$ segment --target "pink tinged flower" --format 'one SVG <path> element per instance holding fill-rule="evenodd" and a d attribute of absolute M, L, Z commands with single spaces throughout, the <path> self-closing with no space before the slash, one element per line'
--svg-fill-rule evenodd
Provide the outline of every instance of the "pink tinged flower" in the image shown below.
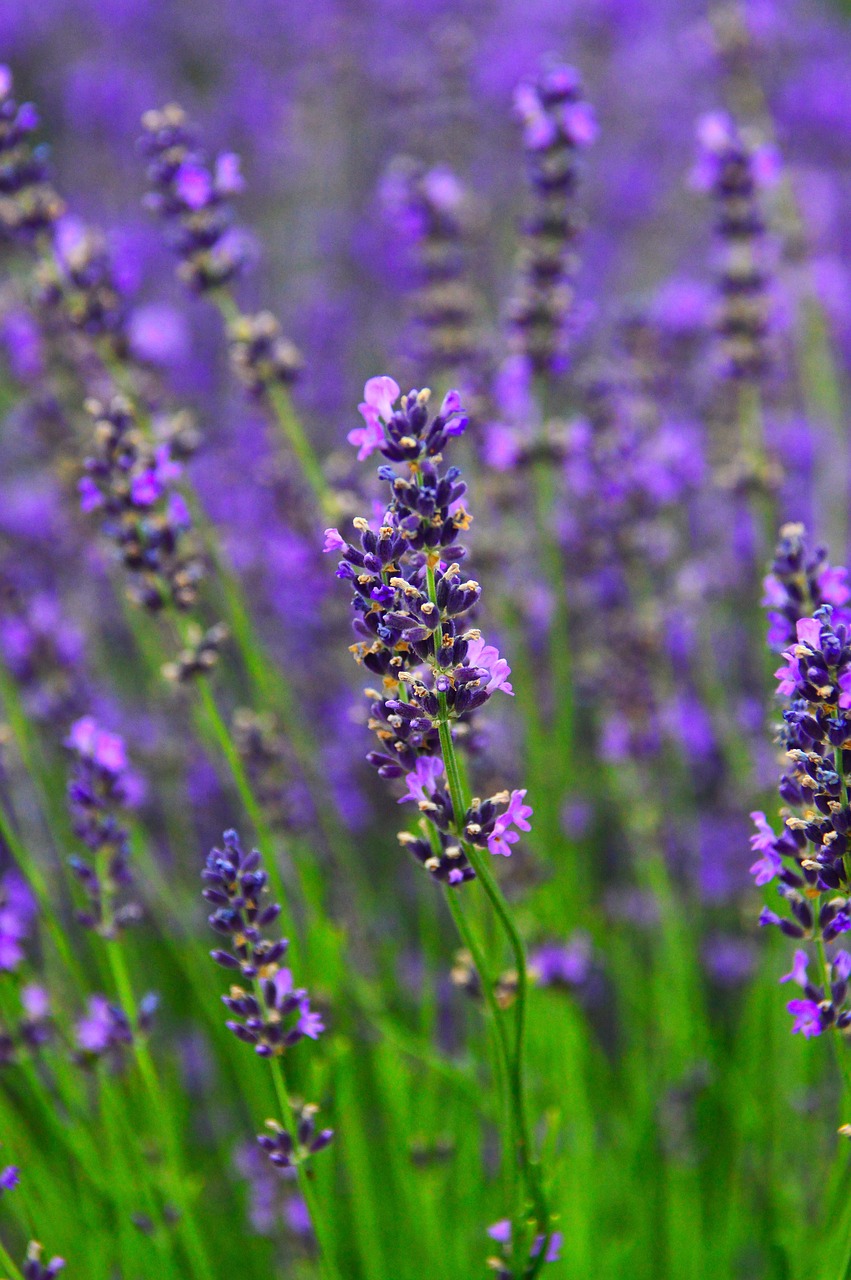
<path fill-rule="evenodd" d="M 467 655 L 471 665 L 484 668 L 488 671 L 490 678 L 487 685 L 488 692 L 493 694 L 498 688 L 510 696 L 514 696 L 514 691 L 508 679 L 512 671 L 506 659 L 500 657 L 498 650 L 493 646 L 487 645 L 483 639 L 479 637 L 468 642 Z"/>
<path fill-rule="evenodd" d="M 272 979 L 275 991 L 275 997 L 276 1005 L 281 1005 L 279 1004 L 294 991 L 294 984 L 291 971 L 287 968 L 279 968 Z"/>
<path fill-rule="evenodd" d="M 489 1237 L 500 1243 L 510 1243 L 512 1231 L 510 1220 L 506 1219 L 497 1222 L 487 1229 L 487 1233 Z"/>
<path fill-rule="evenodd" d="M 218 193 L 224 195 L 239 194 L 244 188 L 245 183 L 241 171 L 239 154 L 228 152 L 218 156 L 215 165 L 215 188 Z"/>
<path fill-rule="evenodd" d="M 788 1002 L 787 1009 L 794 1017 L 792 1029 L 793 1034 L 800 1033 L 807 1039 L 821 1034 L 822 1030 L 819 1007 L 815 1002 L 805 999 L 797 999 Z"/>
<path fill-rule="evenodd" d="M 775 849 L 776 837 L 763 812 L 754 810 L 750 815 L 758 830 L 750 838 L 750 844 L 753 851 L 763 855 L 750 868 L 750 873 L 755 876 L 756 885 L 761 886 L 771 881 L 782 869 L 782 859 Z"/>
<path fill-rule="evenodd" d="M 50 1012 L 50 998 L 47 989 L 39 984 L 31 983 L 24 986 L 21 991 L 21 1004 L 27 1018 L 33 1021 L 39 1021 L 47 1017 Z"/>
<path fill-rule="evenodd" d="M 764 607 L 782 608 L 786 602 L 786 592 L 784 586 L 774 574 L 768 574 L 763 581 L 763 589 L 764 593 L 761 602 Z"/>
<path fill-rule="evenodd" d="M 347 547 L 347 543 L 336 528 L 327 528 L 324 532 L 323 554 L 340 551 L 344 551 Z"/>
<path fill-rule="evenodd" d="M 565 129 L 572 142 L 578 147 L 587 147 L 595 141 L 598 133 L 598 126 L 595 113 L 590 103 L 580 102 L 566 105 L 563 110 L 562 116 Z"/>
<path fill-rule="evenodd" d="M 92 716 L 84 716 L 72 725 L 66 744 L 81 755 L 92 760 L 102 768 L 114 774 L 119 773 L 127 767 L 126 747 L 123 740 L 119 735 L 100 729 Z"/>
<path fill-rule="evenodd" d="M 109 1045 L 112 1026 L 112 1018 L 108 1001 L 101 994 L 90 997 L 87 1015 L 77 1021 L 75 1031 L 78 1047 L 83 1050 L 95 1054 L 102 1053 Z"/>
<path fill-rule="evenodd" d="M 196 210 L 206 206 L 212 194 L 212 179 L 205 167 L 191 161 L 182 164 L 175 177 L 174 184 L 177 195 L 188 208 Z"/>
<path fill-rule="evenodd" d="M 405 780 L 408 790 L 399 800 L 400 805 L 406 801 L 424 802 L 430 799 L 437 787 L 437 780 L 444 771 L 443 761 L 438 757 L 424 756 L 417 760 L 415 770 L 407 774 Z"/>
<path fill-rule="evenodd" d="M 779 683 L 777 693 L 783 697 L 791 697 L 794 693 L 797 686 L 798 664 L 791 651 L 787 650 L 783 655 L 787 660 L 787 665 L 776 670 L 773 674 Z"/>
<path fill-rule="evenodd" d="M 518 842 L 520 838 L 518 832 L 510 828 L 514 826 L 523 831 L 532 830 L 527 818 L 532 816 L 533 811 L 531 807 L 523 803 L 527 790 L 523 789 L 511 792 L 507 809 L 496 821 L 493 832 L 488 838 L 488 849 L 492 855 L 510 856 L 511 852 L 510 846 Z"/>
<path fill-rule="evenodd" d="M 316 1040 L 325 1029 L 321 1014 L 316 1011 L 310 1009 L 309 1002 L 306 995 L 300 1005 L 300 1013 L 297 1028 L 305 1037 Z"/>
<path fill-rule="evenodd" d="M 400 387 L 390 376 L 379 376 L 369 379 L 366 383 L 364 389 L 364 402 L 367 407 L 374 410 L 380 420 L 387 423 L 393 415 L 393 405 L 400 395 Z"/>
<path fill-rule="evenodd" d="M 348 433 L 347 440 L 352 445 L 358 447 L 357 461 L 362 461 L 369 457 L 384 442 L 384 433 L 376 415 L 367 405 L 361 404 L 358 409 L 364 416 L 366 424 L 363 428 L 355 428 Z"/>
<path fill-rule="evenodd" d="M 778 982 L 783 983 L 793 981 L 802 988 L 806 987 L 808 980 L 807 972 L 808 958 L 807 952 L 798 948 L 794 954 L 793 965 L 791 971 L 780 978 Z"/>
<path fill-rule="evenodd" d="M 816 650 L 820 650 L 821 624 L 817 618 L 802 618 L 797 621 L 796 628 L 797 639 L 800 644 L 806 644 Z"/>
<path fill-rule="evenodd" d="M 817 584 L 823 600 L 827 603 L 837 606 L 845 605 L 851 598 L 851 591 L 847 584 L 848 570 L 843 566 L 827 566 L 817 578 Z"/>

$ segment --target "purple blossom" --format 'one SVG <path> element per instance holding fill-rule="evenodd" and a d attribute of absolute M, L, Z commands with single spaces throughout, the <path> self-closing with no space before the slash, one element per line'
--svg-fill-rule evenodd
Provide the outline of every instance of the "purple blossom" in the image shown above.
<path fill-rule="evenodd" d="M 440 757 L 422 756 L 417 759 L 415 769 L 407 774 L 405 780 L 408 789 L 404 795 L 399 798 L 398 803 L 403 803 L 409 800 L 419 803 L 424 803 L 430 800 L 437 787 L 438 779 L 444 772 L 444 764 Z"/>
<path fill-rule="evenodd" d="M 770 882 L 782 871 L 782 860 L 775 848 L 776 837 L 762 812 L 754 810 L 750 815 L 757 827 L 757 832 L 750 837 L 751 848 L 762 855 L 750 868 L 750 874 L 754 875 L 756 886 L 760 887 Z"/>
<path fill-rule="evenodd" d="M 809 980 L 807 975 L 808 957 L 806 951 L 797 948 L 794 954 L 793 966 L 791 971 L 780 978 L 778 982 L 783 983 L 793 981 L 802 988 L 806 987 Z"/>
<path fill-rule="evenodd" d="M 483 668 L 488 672 L 489 678 L 486 686 L 489 693 L 493 693 L 498 689 L 509 695 L 514 697 L 514 692 L 508 678 L 511 673 L 511 669 L 506 659 L 501 657 L 496 647 L 489 645 L 479 636 L 468 641 L 467 657 L 471 665 Z"/>
<path fill-rule="evenodd" d="M 19 1184 L 20 1180 L 18 1167 L 11 1165 L 4 1167 L 0 1173 L 0 1194 L 13 1189 Z"/>
<path fill-rule="evenodd" d="M 528 821 L 533 812 L 531 807 L 523 803 L 527 790 L 523 789 L 511 791 L 508 807 L 497 820 L 492 834 L 488 838 L 488 848 L 492 855 L 511 856 L 511 845 L 519 841 L 518 831 L 531 831 L 531 827 Z M 517 831 L 510 830 L 513 825 Z"/>
<path fill-rule="evenodd" d="M 786 1007 L 788 1011 L 794 1018 L 792 1029 L 792 1034 L 801 1033 L 805 1038 L 809 1038 L 820 1035 L 823 1029 L 821 1022 L 819 1006 L 813 1001 L 808 999 L 796 999 L 789 1002 Z"/>

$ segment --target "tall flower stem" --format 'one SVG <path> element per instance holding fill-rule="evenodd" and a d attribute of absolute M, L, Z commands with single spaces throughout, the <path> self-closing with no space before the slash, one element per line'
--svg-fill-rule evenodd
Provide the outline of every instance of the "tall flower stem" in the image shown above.
<path fill-rule="evenodd" d="M 469 797 L 466 792 L 452 736 L 445 695 L 440 693 L 438 727 L 441 750 L 457 830 L 462 847 L 486 894 L 509 943 L 516 970 L 515 1031 L 513 1051 L 509 1057 L 509 1094 L 513 1116 L 513 1127 L 516 1152 L 528 1197 L 532 1204 L 538 1230 L 545 1240 L 539 1256 L 543 1259 L 550 1233 L 550 1217 L 543 1185 L 541 1166 L 534 1156 L 527 1110 L 525 1068 L 526 1015 L 528 978 L 525 949 L 504 896 L 489 868 L 485 854 L 463 838 L 464 816 L 469 806 Z M 427 587 L 429 600 L 437 607 L 437 599 L 434 566 L 427 562 Z M 487 982 L 487 972 L 480 975 L 484 987 Z M 520 1239 L 520 1230 L 514 1232 L 515 1243 Z"/>
<path fill-rule="evenodd" d="M 296 1167 L 299 1189 L 306 1203 L 320 1253 L 320 1265 L 325 1280 L 342 1280 L 336 1265 L 327 1224 L 314 1187 L 312 1172 L 299 1160 Z M 275 1093 L 285 1126 L 291 1134 L 296 1134 L 298 1125 L 290 1099 L 284 1062 L 281 1057 L 272 1059 L 272 1074 Z M 255 991 L 260 999 L 259 983 L 255 982 Z"/>
<path fill-rule="evenodd" d="M 173 1125 L 163 1110 L 163 1092 L 158 1084 L 155 1067 L 146 1041 L 138 1029 L 138 1008 L 124 953 L 120 942 L 112 941 L 107 943 L 108 958 L 120 1004 L 132 1023 L 134 1031 L 134 1052 L 166 1160 L 170 1195 L 174 1197 L 180 1211 L 180 1226 L 196 1280 L 214 1280 L 214 1274 L 187 1190 L 187 1179 L 182 1167 Z"/>

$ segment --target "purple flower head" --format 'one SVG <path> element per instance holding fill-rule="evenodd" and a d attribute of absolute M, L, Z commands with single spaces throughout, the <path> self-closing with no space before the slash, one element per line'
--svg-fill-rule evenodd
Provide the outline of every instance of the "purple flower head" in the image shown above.
<path fill-rule="evenodd" d="M 407 792 L 399 799 L 398 803 L 403 803 L 409 800 L 419 803 L 425 803 L 430 801 L 438 785 L 438 780 L 444 771 L 443 761 L 439 757 L 421 756 L 417 760 L 414 770 L 405 776 Z"/>
<path fill-rule="evenodd" d="M 489 693 L 493 693 L 498 689 L 513 697 L 514 692 L 508 678 L 511 673 L 511 669 L 506 660 L 500 656 L 498 651 L 493 645 L 487 645 L 482 637 L 471 639 L 468 643 L 467 657 L 471 666 L 484 668 L 488 672 L 489 678 L 486 686 Z"/>
<path fill-rule="evenodd" d="M 547 943 L 532 950 L 529 955 L 529 971 L 534 973 L 539 986 L 557 986 L 578 987 L 585 983 L 591 970 L 592 948 L 590 937 L 585 932 L 578 932 L 565 943 Z"/>
<path fill-rule="evenodd" d="M 118 735 L 101 729 L 92 716 L 85 716 L 73 723 L 65 744 L 82 757 L 92 761 L 108 773 L 118 775 L 127 768 L 126 748 L 123 739 Z"/>
<path fill-rule="evenodd" d="M 497 1222 L 487 1229 L 487 1233 L 490 1238 L 506 1246 L 510 1246 L 512 1238 L 512 1229 L 510 1220 L 505 1219 Z M 562 1241 L 562 1233 L 554 1232 L 549 1238 L 547 1249 L 544 1261 L 548 1263 L 559 1260 Z M 539 1255 L 544 1245 L 545 1237 L 540 1235 L 533 1242 L 530 1255 L 534 1258 Z"/>
<path fill-rule="evenodd" d="M 347 543 L 336 528 L 327 528 L 324 532 L 324 542 L 322 550 L 324 554 L 339 551 L 343 551 L 347 548 Z"/>
<path fill-rule="evenodd" d="M 789 981 L 793 981 L 802 988 L 806 987 L 809 981 L 807 975 L 808 957 L 806 951 L 797 949 L 794 954 L 793 966 L 790 972 L 782 976 L 779 980 L 780 983 L 785 983 Z"/>
<path fill-rule="evenodd" d="M 782 860 L 775 848 L 776 838 L 763 813 L 755 810 L 750 815 L 757 827 L 756 833 L 750 837 L 751 848 L 762 856 L 750 866 L 750 874 L 754 875 L 756 886 L 760 887 L 770 882 L 782 871 Z"/>
<path fill-rule="evenodd" d="M 29 933 L 36 911 L 36 901 L 24 878 L 16 871 L 8 871 L 0 882 L 0 970 L 9 972 L 15 970 L 24 958 L 23 943 Z"/>
<path fill-rule="evenodd" d="M 367 380 L 364 389 L 364 400 L 358 407 L 366 425 L 362 428 L 356 428 L 349 432 L 347 438 L 350 444 L 358 447 L 358 460 L 363 461 L 383 443 L 384 437 L 383 425 L 387 424 L 393 415 L 393 405 L 400 395 L 400 387 L 390 376 L 378 376 Z"/>
<path fill-rule="evenodd" d="M 787 1011 L 792 1014 L 794 1019 L 792 1030 L 792 1034 L 801 1033 L 805 1038 L 809 1038 L 820 1035 L 823 1029 L 821 1021 L 819 1007 L 814 1001 L 807 999 L 796 999 L 787 1003 Z"/>
<path fill-rule="evenodd" d="M 14 1189 L 20 1183 L 19 1170 L 16 1166 L 11 1166 L 4 1167 L 0 1173 L 0 1193 Z"/>
<path fill-rule="evenodd" d="M 526 789 L 511 791 L 507 809 L 497 820 L 492 833 L 488 839 L 488 849 L 492 855 L 510 856 L 512 844 L 516 843 L 520 838 L 518 831 L 530 831 L 531 827 L 528 821 L 533 812 L 532 808 L 524 803 Z M 511 830 L 514 825 L 518 830 Z"/>

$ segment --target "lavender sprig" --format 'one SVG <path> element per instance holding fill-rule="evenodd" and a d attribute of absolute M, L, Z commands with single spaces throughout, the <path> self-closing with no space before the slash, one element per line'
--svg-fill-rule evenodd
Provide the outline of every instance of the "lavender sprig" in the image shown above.
<path fill-rule="evenodd" d="M 851 732 L 851 627 L 841 611 L 824 602 L 810 615 L 795 618 L 795 640 L 783 653 L 785 663 L 776 673 L 784 709 L 780 737 L 789 763 L 779 782 L 783 830 L 777 836 L 761 811 L 751 814 L 757 828 L 750 845 L 758 856 L 750 871 L 759 887 L 775 882 L 785 909 L 781 914 L 765 906 L 759 924 L 778 927 L 786 936 L 813 944 L 817 957 L 814 977 L 807 971 L 812 958 L 804 948 L 797 950 L 792 970 L 780 980 L 800 986 L 803 994 L 786 1005 L 794 1019 L 792 1030 L 807 1037 L 851 1026 L 851 1003 L 848 998 L 851 954 L 834 948 L 837 939 L 851 930 L 851 870 L 848 859 L 851 818 L 848 790 L 851 759 L 847 746 Z M 791 624 L 796 610 L 812 604 L 809 592 L 821 581 L 834 590 L 844 584 L 845 570 L 829 570 L 822 550 L 809 555 L 801 528 L 784 530 L 775 566 L 772 603 L 779 603 L 779 587 L 786 581 L 785 621 Z"/>
<path fill-rule="evenodd" d="M 321 1211 L 305 1162 L 330 1144 L 335 1134 L 331 1128 L 315 1132 L 316 1107 L 294 1104 L 289 1095 L 284 1064 L 284 1054 L 304 1037 L 316 1040 L 325 1029 L 321 1016 L 311 1009 L 306 991 L 294 988 L 291 971 L 280 964 L 288 949 L 288 940 L 264 935 L 281 915 L 280 903 L 263 903 L 268 890 L 268 878 L 257 849 L 244 854 L 237 833 L 230 829 L 223 834 L 223 848 L 212 848 L 202 874 L 204 899 L 216 908 L 209 918 L 210 926 L 231 945 L 211 952 L 211 957 L 222 967 L 241 974 L 249 986 L 232 986 L 223 1003 L 238 1017 L 225 1023 L 238 1039 L 253 1046 L 257 1054 L 272 1061 L 275 1091 L 284 1122 L 266 1121 L 267 1132 L 258 1135 L 257 1142 L 274 1166 L 295 1168 L 322 1252 L 323 1265 L 330 1280 L 336 1280 L 337 1272 L 328 1244 Z"/>
<path fill-rule="evenodd" d="M 518 262 L 518 283 L 508 314 L 513 349 L 523 356 L 533 372 L 561 372 L 565 368 L 576 263 L 576 243 L 580 232 L 575 207 L 579 153 L 595 140 L 597 129 L 593 108 L 583 99 L 579 75 L 572 67 L 560 64 L 545 70 L 539 77 L 521 82 L 515 92 L 515 110 L 522 123 L 533 205 L 527 219 Z"/>
<path fill-rule="evenodd" d="M 379 469 L 379 478 L 390 486 L 390 501 L 376 528 L 363 518 L 355 520 L 360 545 L 347 542 L 336 528 L 326 530 L 324 550 L 341 552 L 337 575 L 353 587 L 355 658 L 383 681 L 383 691 L 367 690 L 372 712 L 370 723 L 382 746 L 367 758 L 387 778 L 405 777 L 407 791 L 400 799 L 415 801 L 424 817 L 423 842 L 404 833 L 401 838 L 433 875 L 453 888 L 476 876 L 483 886 L 513 951 L 517 974 L 513 1043 L 509 1039 L 482 952 L 450 890 L 448 902 L 465 946 L 473 953 L 507 1066 L 515 1148 L 538 1233 L 550 1240 L 551 1226 L 539 1165 L 532 1151 L 525 1096 L 525 1017 L 528 980 L 524 947 L 508 906 L 482 852 L 507 854 L 531 815 L 522 790 L 469 801 L 463 782 L 452 733 L 500 689 L 511 694 L 508 664 L 464 620 L 481 597 L 481 586 L 460 571 L 466 551 L 458 539 L 472 521 L 462 502 L 466 489 L 458 467 L 444 465 L 443 451 L 468 425 L 457 391 L 449 391 L 435 416 L 429 414 L 430 391 L 410 391 L 395 408 L 401 390 L 391 377 L 369 379 L 360 409 L 365 425 L 348 433 L 362 460 L 377 450 L 387 461 Z M 515 1255 L 524 1275 L 536 1275 L 541 1259 L 531 1261 L 525 1207 L 515 1217 Z"/>

